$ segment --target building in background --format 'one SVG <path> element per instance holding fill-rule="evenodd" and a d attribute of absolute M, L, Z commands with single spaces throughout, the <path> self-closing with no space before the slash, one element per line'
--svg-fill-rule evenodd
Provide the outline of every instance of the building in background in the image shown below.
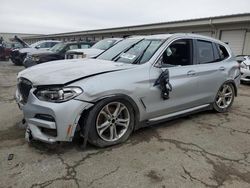
<path fill-rule="evenodd" d="M 221 40 L 229 44 L 236 56 L 237 55 L 250 55 L 250 12 L 245 14 L 239 14 L 223 16 L 204 18 L 186 20 L 167 22 L 158 23 L 141 25 L 121 27 L 105 29 L 73 32 L 45 35 L 31 36 L 23 37 L 24 40 L 29 43 L 39 41 L 37 40 L 52 39 L 64 41 L 79 40 L 91 40 L 96 41 L 100 40 L 104 38 L 113 37 L 124 37 L 132 35 L 145 35 L 167 33 L 186 32 L 191 33 L 195 33 L 216 38 Z"/>
<path fill-rule="evenodd" d="M 25 37 L 29 37 L 40 36 L 40 37 L 43 35 L 37 34 L 33 34 L 19 33 L 3 33 L 5 32 L 1 33 L 0 31 L 0 37 L 3 37 L 3 40 L 7 42 L 9 42 L 14 39 L 15 36 L 18 36 L 22 38 Z"/>

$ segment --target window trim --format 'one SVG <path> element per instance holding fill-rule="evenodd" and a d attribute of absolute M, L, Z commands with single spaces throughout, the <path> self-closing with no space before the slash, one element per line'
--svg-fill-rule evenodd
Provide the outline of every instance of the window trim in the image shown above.
<path fill-rule="evenodd" d="M 190 52 L 192 64 L 186 66 L 189 66 L 196 65 L 196 59 L 197 59 L 195 55 L 196 55 L 195 49 L 195 45 L 194 40 L 196 39 L 189 37 L 177 37 L 179 38 L 175 38 L 168 42 L 167 44 L 155 59 L 152 64 L 153 67 L 158 68 L 168 68 L 166 67 L 158 67 L 157 64 L 159 61 L 161 57 L 168 47 L 173 43 L 179 40 L 190 40 L 191 52 Z M 160 46 L 156 51 L 156 53 L 158 49 L 159 50 Z M 165 44 L 163 43 L 161 46 L 162 46 Z M 167 67 L 170 68 L 174 68 L 172 67 Z M 168 40 L 164 41 L 167 42 L 167 41 Z M 151 59 L 153 57 L 152 55 Z M 175 65 L 174 67 L 176 67 Z M 182 65 L 181 67 L 183 67 Z"/>
<path fill-rule="evenodd" d="M 221 61 L 220 55 L 217 47 L 216 43 L 213 42 L 213 45 L 214 57 L 216 61 L 216 62 Z M 216 57 L 217 56 L 220 58 L 216 59 Z"/>

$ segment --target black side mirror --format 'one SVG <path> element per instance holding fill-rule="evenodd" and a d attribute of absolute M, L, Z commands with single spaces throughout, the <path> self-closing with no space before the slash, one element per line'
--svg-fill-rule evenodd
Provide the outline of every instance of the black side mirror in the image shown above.
<path fill-rule="evenodd" d="M 159 85 L 161 90 L 161 95 L 164 101 L 165 100 L 169 99 L 169 92 L 173 91 L 172 90 L 172 86 L 169 81 L 169 70 L 167 69 L 165 69 L 160 75 L 156 81 L 154 85 L 155 86 Z"/>

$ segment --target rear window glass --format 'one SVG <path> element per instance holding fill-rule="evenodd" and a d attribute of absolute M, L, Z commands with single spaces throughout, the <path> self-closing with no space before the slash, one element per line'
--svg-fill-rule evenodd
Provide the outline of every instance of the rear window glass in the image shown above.
<path fill-rule="evenodd" d="M 76 44 L 74 45 L 69 45 L 69 49 L 71 50 L 74 49 L 78 49 L 78 45 Z"/>
<path fill-rule="evenodd" d="M 90 48 L 90 45 L 88 44 L 81 44 L 80 47 L 82 49 Z"/>
<path fill-rule="evenodd" d="M 197 43 L 198 63 L 202 64 L 214 62 L 215 58 L 214 60 L 213 47 L 213 46 L 211 42 L 200 40 L 198 40 Z"/>

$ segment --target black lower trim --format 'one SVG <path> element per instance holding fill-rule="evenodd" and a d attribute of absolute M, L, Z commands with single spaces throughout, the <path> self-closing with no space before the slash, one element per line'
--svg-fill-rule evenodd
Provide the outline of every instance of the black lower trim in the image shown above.
<path fill-rule="evenodd" d="M 193 114 L 205 111 L 212 110 L 213 108 L 211 103 L 210 105 L 201 109 L 196 110 L 189 112 L 178 115 L 172 117 L 166 118 L 158 121 L 150 122 L 149 120 L 145 120 L 138 123 L 140 124 L 137 125 L 135 130 L 149 126 L 158 124 L 169 121 L 179 118 L 187 116 Z"/>

